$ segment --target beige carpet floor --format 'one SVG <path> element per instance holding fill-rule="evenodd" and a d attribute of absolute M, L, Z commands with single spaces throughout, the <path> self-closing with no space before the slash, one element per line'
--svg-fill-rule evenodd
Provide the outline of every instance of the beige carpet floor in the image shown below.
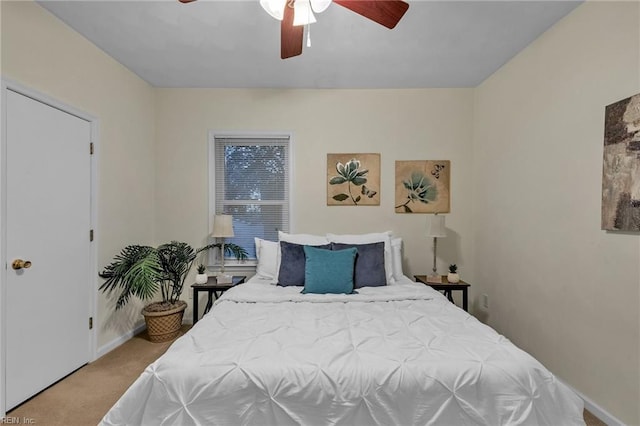
<path fill-rule="evenodd" d="M 19 418 L 22 424 L 29 423 L 40 426 L 88 426 L 97 425 L 104 415 L 147 366 L 165 352 L 172 342 L 162 343 L 152 343 L 147 340 L 146 333 L 141 333 L 114 350 L 70 375 L 8 413 L 6 417 Z M 607 426 L 586 410 L 584 416 L 587 426 Z M 190 326 L 183 326 L 182 333 L 187 332 Z"/>
<path fill-rule="evenodd" d="M 32 419 L 34 424 L 40 426 L 96 426 L 106 413 L 149 364 L 153 362 L 166 351 L 172 342 L 160 343 L 149 342 L 145 331 L 92 363 L 83 367 L 16 408 L 7 414 L 8 417 L 16 417 L 20 419 Z M 183 326 L 182 333 L 186 332 L 191 326 Z"/>

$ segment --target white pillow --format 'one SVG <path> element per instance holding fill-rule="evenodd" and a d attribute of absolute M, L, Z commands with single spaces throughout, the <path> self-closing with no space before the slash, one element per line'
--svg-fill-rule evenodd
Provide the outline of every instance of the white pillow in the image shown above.
<path fill-rule="evenodd" d="M 402 238 L 391 238 L 392 258 L 393 274 L 396 282 L 402 281 L 404 275 L 403 271 L 402 262 Z"/>
<path fill-rule="evenodd" d="M 387 281 L 387 285 L 393 285 L 395 282 L 393 264 L 393 260 L 391 244 L 392 231 L 386 231 L 388 232 L 363 234 L 357 234 L 353 235 L 349 234 L 338 235 L 334 234 L 327 234 L 326 238 L 331 242 L 349 244 L 365 244 L 379 242 L 384 242 L 385 273 Z"/>
<path fill-rule="evenodd" d="M 280 231 L 278 231 L 279 242 L 277 244 L 277 259 L 275 272 L 272 283 L 274 285 L 278 283 L 278 279 L 281 260 L 280 241 L 283 241 L 296 244 L 316 246 L 328 244 L 329 242 L 325 236 L 306 234 L 291 234 Z"/>
<path fill-rule="evenodd" d="M 329 241 L 326 236 L 313 235 L 309 234 L 291 234 L 280 231 L 278 233 L 279 241 L 284 241 L 296 244 L 309 245 L 314 245 L 314 246 L 327 244 Z"/>
<path fill-rule="evenodd" d="M 277 273 L 277 266 L 279 251 L 279 243 L 254 237 L 256 249 L 256 256 L 258 261 L 256 269 L 256 274 L 262 277 L 273 279 Z"/>

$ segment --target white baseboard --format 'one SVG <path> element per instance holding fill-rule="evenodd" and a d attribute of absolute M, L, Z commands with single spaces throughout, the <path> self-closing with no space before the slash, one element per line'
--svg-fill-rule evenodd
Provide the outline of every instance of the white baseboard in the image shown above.
<path fill-rule="evenodd" d="M 97 349 L 96 360 L 124 343 L 132 338 L 132 337 L 146 329 L 146 324 L 143 322 L 132 330 L 114 339 L 108 343 Z"/>
<path fill-rule="evenodd" d="M 574 392 L 584 401 L 584 405 L 585 409 L 609 426 L 626 426 L 625 424 L 614 416 L 585 395 L 575 389 L 564 381 L 560 379 L 556 375 L 556 379 L 572 390 Z"/>

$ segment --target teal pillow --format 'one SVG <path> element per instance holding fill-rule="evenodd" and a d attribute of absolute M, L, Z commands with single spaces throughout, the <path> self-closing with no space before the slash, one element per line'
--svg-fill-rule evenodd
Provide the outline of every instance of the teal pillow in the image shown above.
<path fill-rule="evenodd" d="M 306 259 L 305 268 L 305 279 L 303 293 L 328 294 L 349 294 L 353 292 L 354 282 L 354 268 L 357 251 L 355 247 L 338 251 L 334 251 L 306 246 L 304 246 L 304 250 Z"/>

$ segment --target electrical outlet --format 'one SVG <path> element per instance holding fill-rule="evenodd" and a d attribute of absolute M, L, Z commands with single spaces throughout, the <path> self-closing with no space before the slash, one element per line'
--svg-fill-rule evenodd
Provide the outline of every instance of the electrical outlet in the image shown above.
<path fill-rule="evenodd" d="M 482 294 L 482 307 L 487 310 L 489 309 L 489 298 L 488 294 Z"/>

